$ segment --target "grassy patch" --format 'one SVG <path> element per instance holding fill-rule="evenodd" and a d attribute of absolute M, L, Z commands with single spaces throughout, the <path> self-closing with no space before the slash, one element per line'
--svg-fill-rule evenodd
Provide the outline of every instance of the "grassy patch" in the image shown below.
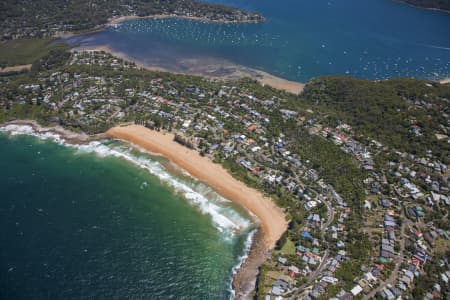
<path fill-rule="evenodd" d="M 69 48 L 69 46 L 62 44 L 51 44 L 52 38 L 43 38 L 41 39 L 22 39 L 18 40 L 4 41 L 0 42 L 0 65 L 1 67 L 31 64 L 47 55 L 51 50 L 60 49 L 64 50 Z"/>
<path fill-rule="evenodd" d="M 378 226 L 383 224 L 383 222 L 382 221 L 384 216 L 384 212 L 382 211 L 372 211 L 371 213 L 367 215 L 366 220 L 366 227 L 368 227 L 374 229 L 381 229 L 383 232 L 385 228 L 381 227 L 381 228 Z"/>
<path fill-rule="evenodd" d="M 285 255 L 295 255 L 296 252 L 295 245 L 290 239 L 287 239 L 285 243 L 280 251 L 280 253 L 284 254 Z"/>
<path fill-rule="evenodd" d="M 273 282 L 274 281 L 281 278 L 282 279 L 289 283 L 293 283 L 294 281 L 292 278 L 287 275 L 285 271 L 268 271 L 266 274 L 266 278 L 271 279 L 270 282 L 270 287 Z"/>
<path fill-rule="evenodd" d="M 450 249 L 450 241 L 440 238 L 436 240 L 435 245 L 435 252 L 441 254 L 443 254 Z"/>
<path fill-rule="evenodd" d="M 27 103 L 22 105 L 16 104 L 10 107 L 7 111 L 0 108 L 0 123 L 13 120 L 30 119 L 38 121 L 40 124 L 44 125 L 48 124 L 48 118 L 50 115 L 48 110 L 46 110 L 44 106 L 40 105 L 34 105 Z"/>

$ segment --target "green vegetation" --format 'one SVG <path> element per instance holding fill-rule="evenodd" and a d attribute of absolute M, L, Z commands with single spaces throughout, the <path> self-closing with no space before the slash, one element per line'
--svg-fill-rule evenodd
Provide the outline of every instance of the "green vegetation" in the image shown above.
<path fill-rule="evenodd" d="M 69 54 L 63 48 L 49 50 L 34 61 L 32 73 L 0 77 L 0 122 L 15 119 L 34 119 L 43 124 L 58 124 L 71 130 L 92 133 L 102 132 L 115 125 L 132 122 L 159 130 L 174 130 L 176 142 L 194 149 L 223 165 L 236 178 L 272 197 L 286 211 L 289 222 L 289 229 L 279 240 L 271 262 L 262 267 L 258 283 L 258 297 L 262 297 L 273 282 L 273 274 L 286 274 L 290 264 L 303 268 L 307 265 L 296 251 L 295 246 L 306 247 L 322 258 L 327 250 L 328 259 L 345 249 L 345 257 L 333 275 L 340 281 L 327 291 L 330 297 L 341 289 L 350 290 L 355 281 L 373 262 L 379 251 L 373 248 L 375 241 L 360 229 L 382 224 L 382 212 L 368 222 L 368 212 L 362 208 L 364 200 L 371 198 L 374 204 L 381 198 L 395 198 L 389 184 L 408 174 L 412 168 L 395 175 L 402 156 L 408 159 L 409 155 L 403 155 L 398 150 L 447 161 L 448 101 L 450 97 L 450 86 L 429 81 L 409 79 L 396 79 L 379 82 L 343 77 L 325 76 L 314 79 L 307 85 L 304 93 L 298 96 L 262 86 L 249 78 L 234 82 L 212 81 L 201 77 L 140 70 L 105 53 L 73 53 L 67 65 Z M 434 221 L 441 229 L 449 225 L 443 211 L 426 214 L 425 222 Z M 323 229 L 324 224 L 342 227 L 338 237 L 331 237 L 331 231 Z M 429 289 L 432 279 L 413 292 L 418 295 Z M 312 214 L 320 215 L 320 224 L 316 224 L 307 218 Z M 281 255 L 288 260 L 287 264 L 272 263 Z M 306 206 L 310 200 L 318 200 L 319 204 L 311 209 Z M 302 237 L 301 233 L 306 227 L 313 238 Z M 414 169 L 417 173 L 425 172 L 426 163 Z M 374 169 L 364 168 L 372 156 Z M 380 188 L 373 192 L 371 182 L 365 179 L 371 179 Z M 305 276 L 294 282 L 298 286 L 307 281 Z M 390 160 L 393 171 L 383 169 Z M 440 182 L 439 176 L 431 174 L 432 181 Z M 417 176 L 411 176 L 411 182 L 422 180 Z M 438 249 L 446 249 L 448 245 L 439 243 Z M 333 218 L 329 215 L 328 206 L 333 208 Z M 429 183 L 423 190 L 432 190 Z M 345 137 L 337 142 L 336 135 Z M 386 265 L 386 276 L 391 267 Z"/>
<path fill-rule="evenodd" d="M 414 154 L 423 155 L 428 149 L 445 161 L 449 148 L 448 144 L 445 139 L 439 141 L 434 134 L 441 132 L 441 124 L 445 124 L 447 117 L 445 113 L 448 108 L 448 100 L 450 96 L 450 86 L 428 81 L 413 79 L 393 79 L 385 81 L 375 82 L 367 80 L 346 77 L 324 76 L 312 80 L 306 87 L 302 98 L 312 107 L 327 116 L 326 121 L 330 126 L 336 125 L 340 122 L 348 123 L 353 127 L 357 136 L 363 136 L 369 140 L 373 138 L 387 146 L 403 151 L 410 151 Z"/>
<path fill-rule="evenodd" d="M 319 172 L 319 175 L 334 186 L 336 191 L 345 199 L 353 204 L 355 208 L 359 211 L 361 202 L 364 196 L 363 190 L 360 184 L 365 177 L 363 172 L 351 157 L 342 152 L 340 148 L 333 144 L 317 136 L 311 135 L 304 131 L 293 128 L 295 132 L 290 132 L 297 142 L 294 147 L 297 152 L 302 158 L 311 162 L 311 167 Z"/>
<path fill-rule="evenodd" d="M 413 299 L 421 299 L 427 292 L 431 290 L 436 282 L 440 282 L 440 274 L 444 273 L 448 270 L 444 262 L 450 258 L 450 251 L 447 247 L 443 253 L 436 253 L 436 257 L 432 257 L 439 263 L 433 264 L 429 263 L 424 266 L 424 276 L 421 276 L 420 280 L 417 281 L 415 286 L 412 292 Z M 441 291 L 441 299 L 448 299 L 450 295 L 448 288 L 443 283 L 443 287 Z"/>
<path fill-rule="evenodd" d="M 190 0 L 167 0 L 163 1 L 153 0 L 69 0 L 65 1 L 53 0 L 36 0 L 32 1 L 22 0 L 18 1 L 10 0 L 0 1 L 0 39 L 15 39 L 29 37 L 48 37 L 60 32 L 77 32 L 95 29 L 106 24 L 109 18 L 132 15 L 145 16 L 159 14 L 173 14 L 181 16 L 193 16 L 205 18 L 212 21 L 228 21 L 232 22 L 253 21 L 259 21 L 263 20 L 262 16 L 227 6 L 203 3 Z"/>
<path fill-rule="evenodd" d="M 52 44 L 52 39 L 48 38 L 44 38 L 40 39 L 27 39 L 7 41 L 0 41 L 0 67 L 20 65 L 32 64 L 50 54 L 53 55 L 57 53 L 65 53 L 66 58 L 68 53 L 64 51 L 70 48 L 63 44 Z"/>
<path fill-rule="evenodd" d="M 0 111 L 0 122 L 3 122 L 11 120 L 22 119 L 30 119 L 35 120 L 44 125 L 48 124 L 48 120 L 51 115 L 40 105 L 33 105 L 30 103 L 27 105 L 14 105 L 8 109 L 8 113 L 3 112 L 5 111 Z"/>
<path fill-rule="evenodd" d="M 290 239 L 287 239 L 284 245 L 281 249 L 280 251 L 282 254 L 289 255 L 295 255 L 296 252 L 295 245 Z"/>
<path fill-rule="evenodd" d="M 259 274 L 259 275 L 257 279 L 255 293 L 256 291 L 257 297 L 257 299 L 260 300 L 264 299 L 265 295 L 265 291 L 266 287 L 265 284 L 267 272 L 269 271 L 269 266 L 268 266 L 265 264 L 264 264 L 260 267 Z"/>

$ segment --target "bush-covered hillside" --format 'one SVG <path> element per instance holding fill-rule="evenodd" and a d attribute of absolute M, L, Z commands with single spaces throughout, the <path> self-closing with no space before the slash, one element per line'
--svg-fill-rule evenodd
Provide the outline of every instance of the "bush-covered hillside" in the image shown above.
<path fill-rule="evenodd" d="M 446 128 L 441 124 L 447 124 L 448 120 L 450 92 L 450 85 L 443 85 L 435 82 L 413 79 L 395 79 L 377 82 L 366 80 L 346 77 L 324 76 L 312 80 L 306 87 L 302 99 L 327 116 L 326 120 L 330 125 L 334 125 L 341 121 L 349 124 L 355 129 L 356 133 L 379 141 L 386 145 L 401 150 L 412 150 L 418 153 L 422 153 L 429 149 L 436 153 L 442 152 L 442 157 L 449 148 L 446 138 L 439 140 L 435 134 L 447 135 Z"/>

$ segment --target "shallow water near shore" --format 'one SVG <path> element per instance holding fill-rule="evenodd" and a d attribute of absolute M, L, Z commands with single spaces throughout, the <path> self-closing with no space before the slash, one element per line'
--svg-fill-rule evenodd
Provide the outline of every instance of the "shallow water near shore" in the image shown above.
<path fill-rule="evenodd" d="M 383 79 L 400 76 L 436 79 L 450 77 L 450 38 L 448 31 L 450 24 L 450 14 L 436 11 L 424 10 L 386 0 L 375 0 L 359 1 L 349 0 L 333 1 L 325 0 L 309 1 L 287 0 L 280 1 L 262 0 L 209 0 L 259 12 L 267 17 L 267 22 L 256 24 L 218 24 L 179 19 L 146 19 L 130 20 L 101 32 L 69 38 L 67 42 L 85 47 L 105 46 L 147 66 L 164 68 L 170 71 L 201 74 L 226 75 L 225 68 L 232 66 L 243 66 L 264 71 L 289 80 L 305 82 L 314 77 L 327 74 L 338 74 L 373 79 Z"/>
<path fill-rule="evenodd" d="M 74 147 L 25 135 L 13 136 L 0 132 L 0 189 L 2 193 L 0 206 L 0 299 L 78 299 L 82 298 L 153 299 L 228 299 L 232 296 L 231 279 L 233 270 L 240 262 L 249 242 L 248 237 L 254 226 L 244 212 L 162 158 L 150 156 L 126 144 L 115 141 L 92 142 L 86 145 Z M 46 139 L 55 138 L 47 134 Z"/>

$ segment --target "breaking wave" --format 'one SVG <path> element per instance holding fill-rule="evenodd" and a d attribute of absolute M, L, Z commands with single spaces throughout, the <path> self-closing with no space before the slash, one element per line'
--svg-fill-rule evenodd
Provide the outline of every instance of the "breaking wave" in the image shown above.
<path fill-rule="evenodd" d="M 118 143 L 107 143 L 107 141 L 95 141 L 82 145 L 67 143 L 60 135 L 50 132 L 36 132 L 31 125 L 7 125 L 0 128 L 0 132 L 6 132 L 13 136 L 18 135 L 27 135 L 36 137 L 43 140 L 51 140 L 62 145 L 77 149 L 77 153 L 93 153 L 100 157 L 114 157 L 122 159 L 132 163 L 137 166 L 146 170 L 151 174 L 159 178 L 161 182 L 172 188 L 175 192 L 183 196 L 189 203 L 198 208 L 201 213 L 210 216 L 214 225 L 219 231 L 225 233 L 228 238 L 249 228 L 252 224 L 249 220 L 240 215 L 235 209 L 227 205 L 230 201 L 217 194 L 213 189 L 193 178 L 190 174 L 183 170 L 180 172 L 183 176 L 177 176 L 173 175 L 165 168 L 163 164 L 151 158 L 141 149 Z"/>
<path fill-rule="evenodd" d="M 165 184 L 172 188 L 194 206 L 198 208 L 201 213 L 210 216 L 214 225 L 219 231 L 223 233 L 226 241 L 234 241 L 236 236 L 246 236 L 241 254 L 237 259 L 237 264 L 232 268 L 229 283 L 230 299 L 234 298 L 235 292 L 232 286 L 233 279 L 248 257 L 250 252 L 256 230 L 251 221 L 243 217 L 233 208 L 226 205 L 231 202 L 217 193 L 210 187 L 198 181 L 187 172 L 175 165 L 171 164 L 182 176 L 177 176 L 173 175 L 167 171 L 163 164 L 154 159 L 150 158 L 145 150 L 137 147 L 106 141 L 94 141 L 83 145 L 67 143 L 64 138 L 57 134 L 49 131 L 43 132 L 38 132 L 28 125 L 7 125 L 0 128 L 0 132 L 5 132 L 12 136 L 23 135 L 32 136 L 42 140 L 50 140 L 61 145 L 76 149 L 77 153 L 91 153 L 101 157 L 114 157 L 128 161 L 139 167 L 144 169 L 161 180 Z"/>
<path fill-rule="evenodd" d="M 235 291 L 232 286 L 233 284 L 233 279 L 238 272 L 239 270 L 247 259 L 250 253 L 253 242 L 254 237 L 255 233 L 256 235 L 257 229 L 252 229 L 247 235 L 246 239 L 244 243 L 244 248 L 242 254 L 238 258 L 238 262 L 232 269 L 232 273 L 230 283 L 230 288 L 229 286 L 232 295 L 230 299 L 234 299 L 235 297 Z"/>

